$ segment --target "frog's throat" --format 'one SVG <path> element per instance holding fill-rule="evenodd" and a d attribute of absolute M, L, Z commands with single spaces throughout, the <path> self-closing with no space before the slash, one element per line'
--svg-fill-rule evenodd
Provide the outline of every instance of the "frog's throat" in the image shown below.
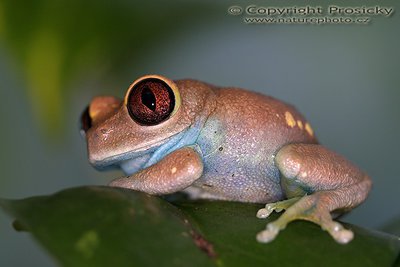
<path fill-rule="evenodd" d="M 193 124 L 183 131 L 166 139 L 159 145 L 152 147 L 145 151 L 142 151 L 136 154 L 134 153 L 130 155 L 130 159 L 121 162 L 119 166 L 127 175 L 131 175 L 136 172 L 148 167 L 160 161 L 164 157 L 168 154 L 174 151 L 183 147 L 195 145 L 200 134 L 200 132 L 204 123 L 201 119 Z"/>

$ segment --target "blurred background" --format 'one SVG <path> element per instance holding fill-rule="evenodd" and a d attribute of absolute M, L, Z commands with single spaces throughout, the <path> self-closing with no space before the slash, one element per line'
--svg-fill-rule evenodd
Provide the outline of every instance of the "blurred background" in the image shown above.
<path fill-rule="evenodd" d="M 232 5 L 244 7 L 250 4 L 281 7 L 308 5 L 306 1 L 254 1 L 245 3 L 238 1 L 161 1 L 145 2 L 117 0 L 113 1 L 53 1 L 49 0 L 21 1 L 1 0 L 0 5 L 0 148 L 1 165 L 0 198 L 20 198 L 53 193 L 66 188 L 84 185 L 103 184 L 122 174 L 117 171 L 101 173 L 91 168 L 86 158 L 86 146 L 79 134 L 79 116 L 93 96 L 100 95 L 122 96 L 131 82 L 143 74 L 161 74 L 173 79 L 192 78 L 223 86 L 237 86 L 265 93 L 295 105 L 311 123 L 321 143 L 345 156 L 370 174 L 374 182 L 374 188 L 367 201 L 341 220 L 365 227 L 396 233 L 400 216 L 399 203 L 400 183 L 399 175 L 400 89 L 400 21 L 397 13 L 389 17 L 373 16 L 369 25 L 265 25 L 244 24 L 242 15 L 232 16 L 226 11 Z M 53 266 L 53 260 L 25 233 L 16 233 L 11 226 L 12 219 L 0 211 L 0 266 Z M 363 1 L 364 6 L 385 6 L 394 8 L 396 13 L 400 5 L 394 1 Z M 336 1 L 330 4 L 345 6 L 360 6 L 354 1 Z M 327 7 L 324 1 L 313 1 L 313 6 Z"/>

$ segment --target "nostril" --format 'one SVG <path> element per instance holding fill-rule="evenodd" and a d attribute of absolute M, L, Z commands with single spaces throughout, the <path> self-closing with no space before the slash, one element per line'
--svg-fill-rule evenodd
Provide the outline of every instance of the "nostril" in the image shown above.
<path fill-rule="evenodd" d="M 84 134 L 91 128 L 92 124 L 92 120 L 89 113 L 89 105 L 83 112 L 81 116 L 81 125 L 80 129 L 82 134 Z"/>

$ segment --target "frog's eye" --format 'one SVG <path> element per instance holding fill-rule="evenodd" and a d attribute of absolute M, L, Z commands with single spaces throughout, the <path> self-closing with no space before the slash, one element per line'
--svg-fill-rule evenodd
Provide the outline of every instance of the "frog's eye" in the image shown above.
<path fill-rule="evenodd" d="M 156 125 L 164 121 L 170 117 L 176 109 L 177 100 L 179 100 L 178 90 L 172 84 L 165 80 L 161 79 L 157 76 L 151 77 L 142 79 L 134 83 L 128 92 L 126 99 L 126 105 L 131 118 L 138 123 L 142 125 Z"/>

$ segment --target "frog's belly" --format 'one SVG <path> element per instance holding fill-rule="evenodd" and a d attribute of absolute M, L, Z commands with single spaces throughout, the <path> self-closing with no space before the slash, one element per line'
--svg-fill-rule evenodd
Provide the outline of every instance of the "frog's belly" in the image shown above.
<path fill-rule="evenodd" d="M 267 203 L 278 201 L 284 198 L 279 180 L 279 170 L 271 163 L 264 163 L 257 162 L 253 165 L 243 164 L 243 162 L 234 162 L 212 157 L 211 159 L 205 159 L 204 164 L 204 170 L 203 175 L 193 184 L 193 188 L 188 193 L 196 192 L 198 197 L 219 199 L 244 202 Z"/>

